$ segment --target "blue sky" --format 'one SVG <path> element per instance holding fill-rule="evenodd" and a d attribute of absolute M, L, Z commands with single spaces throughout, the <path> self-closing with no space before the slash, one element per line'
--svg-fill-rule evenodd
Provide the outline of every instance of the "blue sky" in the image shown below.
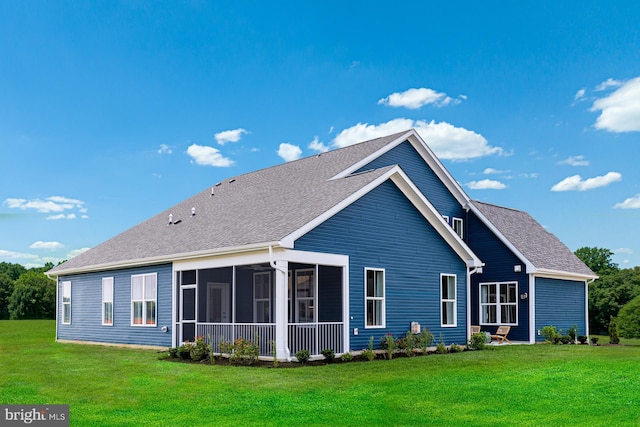
<path fill-rule="evenodd" d="M 472 198 L 527 211 L 573 250 L 585 245 L 615 250 L 614 260 L 624 267 L 640 265 L 640 170 L 640 2 L 546 2 L 489 6 L 476 2 L 449 4 L 422 2 L 278 2 L 98 2 L 0 1 L 0 260 L 34 266 L 65 259 L 86 250 L 227 177 L 413 127 L 418 131 Z"/>

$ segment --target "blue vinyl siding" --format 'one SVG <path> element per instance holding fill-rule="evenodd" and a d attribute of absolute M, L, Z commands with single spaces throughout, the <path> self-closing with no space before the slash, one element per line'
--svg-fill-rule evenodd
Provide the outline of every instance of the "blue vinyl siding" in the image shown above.
<path fill-rule="evenodd" d="M 57 315 L 58 329 L 57 339 L 160 346 L 171 346 L 172 329 L 171 316 L 172 268 L 170 264 L 58 277 L 58 311 Z M 131 275 L 157 273 L 157 322 L 155 327 L 137 326 L 131 326 Z M 114 277 L 114 319 L 113 326 L 102 326 L 102 281 L 103 277 Z M 62 281 L 71 281 L 72 301 L 72 321 L 70 325 L 61 324 L 62 314 Z M 161 330 L 162 326 L 166 326 L 170 329 L 164 334 Z"/>
<path fill-rule="evenodd" d="M 463 262 L 393 183 L 387 181 L 299 239 L 295 243 L 296 249 L 349 255 L 350 260 L 349 271 L 349 306 L 350 350 L 360 350 L 367 347 L 370 336 L 374 336 L 377 347 L 381 337 L 388 332 L 398 336 L 405 334 L 410 327 L 410 322 L 417 321 L 424 328 L 428 327 L 438 340 L 441 332 L 446 343 L 464 344 L 466 337 L 466 268 Z M 386 327 L 382 329 L 365 329 L 365 302 L 364 274 L 365 268 L 385 268 Z M 457 328 L 440 328 L 440 273 L 457 275 Z M 354 328 L 359 328 L 359 334 L 354 336 Z"/>
<path fill-rule="evenodd" d="M 574 281 L 544 278 L 536 278 L 535 286 L 536 300 L 536 320 L 535 324 L 536 330 L 540 330 L 545 326 L 554 326 L 566 333 L 568 329 L 574 325 L 578 326 L 578 335 L 586 335 L 586 329 L 585 320 L 586 316 L 585 309 L 585 283 L 580 281 Z M 542 341 L 544 339 L 536 334 L 536 340 Z"/>
<path fill-rule="evenodd" d="M 463 209 L 459 203 L 425 161 L 413 147 L 410 142 L 405 141 L 364 166 L 359 171 L 375 169 L 391 165 L 398 164 L 426 197 L 442 215 L 446 215 L 450 217 L 450 222 L 453 217 L 463 218 Z"/>
<path fill-rule="evenodd" d="M 529 293 L 529 288 L 528 276 L 525 271 L 525 266 L 520 259 L 497 238 L 473 213 L 469 212 L 466 216 L 468 244 L 475 254 L 484 262 L 483 273 L 471 275 L 471 324 L 480 326 L 479 293 L 480 283 L 507 282 L 518 282 L 517 291 L 518 295 L 525 292 Z M 518 326 L 512 326 L 509 335 L 509 340 L 529 341 L 529 299 L 523 300 L 518 297 Z M 482 330 L 494 333 L 498 326 L 483 326 Z M 521 273 L 514 273 L 514 265 L 521 265 Z"/>

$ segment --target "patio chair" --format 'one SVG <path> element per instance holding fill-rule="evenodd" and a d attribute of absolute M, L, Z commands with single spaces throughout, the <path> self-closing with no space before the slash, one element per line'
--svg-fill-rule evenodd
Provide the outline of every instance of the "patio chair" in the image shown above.
<path fill-rule="evenodd" d="M 498 344 L 501 344 L 506 341 L 507 343 L 511 344 L 511 340 L 510 342 L 507 338 L 507 336 L 510 330 L 510 326 L 499 326 L 495 334 L 490 335 L 490 336 L 492 340 L 494 339 L 498 341 Z"/>
<path fill-rule="evenodd" d="M 470 335 L 473 335 L 481 332 L 481 328 L 480 326 L 472 325 L 470 327 Z"/>

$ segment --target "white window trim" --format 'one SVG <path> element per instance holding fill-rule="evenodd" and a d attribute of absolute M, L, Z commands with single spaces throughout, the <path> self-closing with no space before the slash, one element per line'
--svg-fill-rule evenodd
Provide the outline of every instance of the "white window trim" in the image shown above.
<path fill-rule="evenodd" d="M 364 270 L 364 294 L 365 298 L 364 313 L 364 319 L 365 329 L 381 329 L 386 327 L 386 273 L 385 269 L 381 268 L 374 268 L 366 267 Z M 367 274 L 369 271 L 378 272 L 383 272 L 382 297 L 369 297 L 367 294 Z M 382 301 L 381 308 L 382 306 L 382 311 L 381 315 L 382 319 L 381 325 L 367 325 L 367 303 L 371 300 L 378 300 Z"/>
<path fill-rule="evenodd" d="M 131 319 L 130 318 L 131 324 L 130 325 L 134 327 L 157 327 L 158 323 L 158 302 L 157 304 L 158 286 L 157 273 L 148 273 L 144 274 L 137 274 L 131 276 Z M 153 299 L 145 299 L 146 279 L 143 279 L 142 299 L 138 300 L 133 300 L 133 278 L 136 277 L 140 277 L 140 276 L 144 277 L 151 276 L 155 276 L 156 289 L 155 298 Z M 146 324 L 145 320 L 147 315 L 146 311 L 147 311 L 146 303 L 150 301 L 155 302 L 155 324 Z M 142 302 L 142 324 L 134 324 L 134 302 Z"/>
<path fill-rule="evenodd" d="M 70 325 L 72 321 L 72 315 L 71 311 L 72 303 L 72 290 L 71 281 L 62 281 L 62 315 L 61 324 Z M 69 318 L 68 322 L 65 322 L 65 306 L 68 306 L 69 314 Z M 70 300 L 65 302 L 65 295 L 68 288 L 68 298 Z"/>
<path fill-rule="evenodd" d="M 297 324 L 313 323 L 317 322 L 317 309 L 316 311 L 317 303 L 317 273 L 315 268 L 307 268 L 305 269 L 301 269 L 295 270 L 295 290 L 292 292 L 294 296 L 294 306 L 295 314 L 294 319 Z M 313 297 L 298 297 L 297 290 L 298 284 L 297 280 L 299 273 L 307 273 L 312 272 L 313 281 L 312 285 L 312 289 Z M 298 301 L 311 301 L 313 309 L 313 317 L 312 322 L 300 322 L 299 309 Z"/>
<path fill-rule="evenodd" d="M 440 302 L 440 313 L 441 327 L 450 328 L 457 327 L 457 298 L 458 294 L 457 283 L 457 274 L 441 273 L 439 282 Z M 453 299 L 444 299 L 442 293 L 442 283 L 443 277 L 454 277 L 454 290 L 455 294 Z M 443 302 L 453 302 L 453 315 L 454 315 L 452 324 L 445 324 L 443 321 Z"/>
<path fill-rule="evenodd" d="M 114 320 L 114 277 L 106 277 L 102 279 L 102 326 L 113 326 Z M 105 304 L 111 302 L 111 323 L 105 323 Z M 110 294 L 111 300 L 109 301 L 105 300 L 105 284 L 109 284 L 110 281 L 111 289 Z"/>
<path fill-rule="evenodd" d="M 452 227 L 456 232 L 462 240 L 464 237 L 464 223 L 463 219 L 454 217 L 452 220 Z M 459 228 L 457 231 L 456 228 L 456 224 L 459 224 Z"/>
<path fill-rule="evenodd" d="M 271 300 L 272 285 L 271 272 L 255 272 L 253 276 L 253 319 L 254 323 L 258 323 L 257 314 L 257 308 L 258 302 L 268 302 L 269 318 L 269 322 L 258 322 L 261 323 L 272 323 Z M 268 276 L 268 298 L 256 298 L 256 276 Z"/>
<path fill-rule="evenodd" d="M 518 293 L 519 285 L 517 281 L 506 281 L 504 282 L 488 282 L 480 283 L 479 286 L 478 302 L 479 306 L 479 325 L 497 326 L 500 325 L 518 326 L 519 310 L 518 305 L 519 291 Z M 514 284 L 516 287 L 515 291 L 516 299 L 515 303 L 500 303 L 500 285 L 505 284 Z M 501 305 L 514 305 L 516 308 L 516 315 L 515 313 L 516 322 L 514 323 L 501 322 Z M 482 303 L 481 294 L 482 287 L 488 285 L 496 285 L 496 303 Z M 482 321 L 482 309 L 483 305 L 495 305 L 496 309 L 496 323 L 488 323 Z"/>

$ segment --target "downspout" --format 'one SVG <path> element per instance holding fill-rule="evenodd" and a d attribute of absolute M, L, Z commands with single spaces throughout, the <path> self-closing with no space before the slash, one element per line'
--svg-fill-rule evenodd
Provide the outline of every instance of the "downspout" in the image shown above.
<path fill-rule="evenodd" d="M 285 269 L 278 266 L 273 258 L 273 250 L 271 245 L 268 246 L 269 252 L 269 262 L 271 267 L 275 270 L 281 272 L 284 276 L 284 280 L 283 282 L 287 280 L 288 274 L 288 270 Z M 286 358 L 288 362 L 291 362 L 290 350 L 288 346 L 288 325 L 287 327 L 288 319 L 285 314 L 284 322 L 284 345 L 283 347 L 286 354 Z M 278 310 L 276 307 L 276 338 L 278 335 Z M 286 285 L 282 287 L 285 289 L 281 289 L 283 297 L 286 296 Z M 276 277 L 276 295 L 278 295 L 278 281 Z M 284 298 L 286 308 L 285 313 L 289 309 L 286 303 L 286 298 Z M 278 301 L 278 298 L 275 300 Z"/>
<path fill-rule="evenodd" d="M 483 267 L 475 267 L 472 269 L 468 267 L 467 270 L 467 310 L 466 308 L 467 313 L 466 329 L 467 343 L 470 338 L 471 314 L 471 275 L 478 273 L 483 273 Z"/>

